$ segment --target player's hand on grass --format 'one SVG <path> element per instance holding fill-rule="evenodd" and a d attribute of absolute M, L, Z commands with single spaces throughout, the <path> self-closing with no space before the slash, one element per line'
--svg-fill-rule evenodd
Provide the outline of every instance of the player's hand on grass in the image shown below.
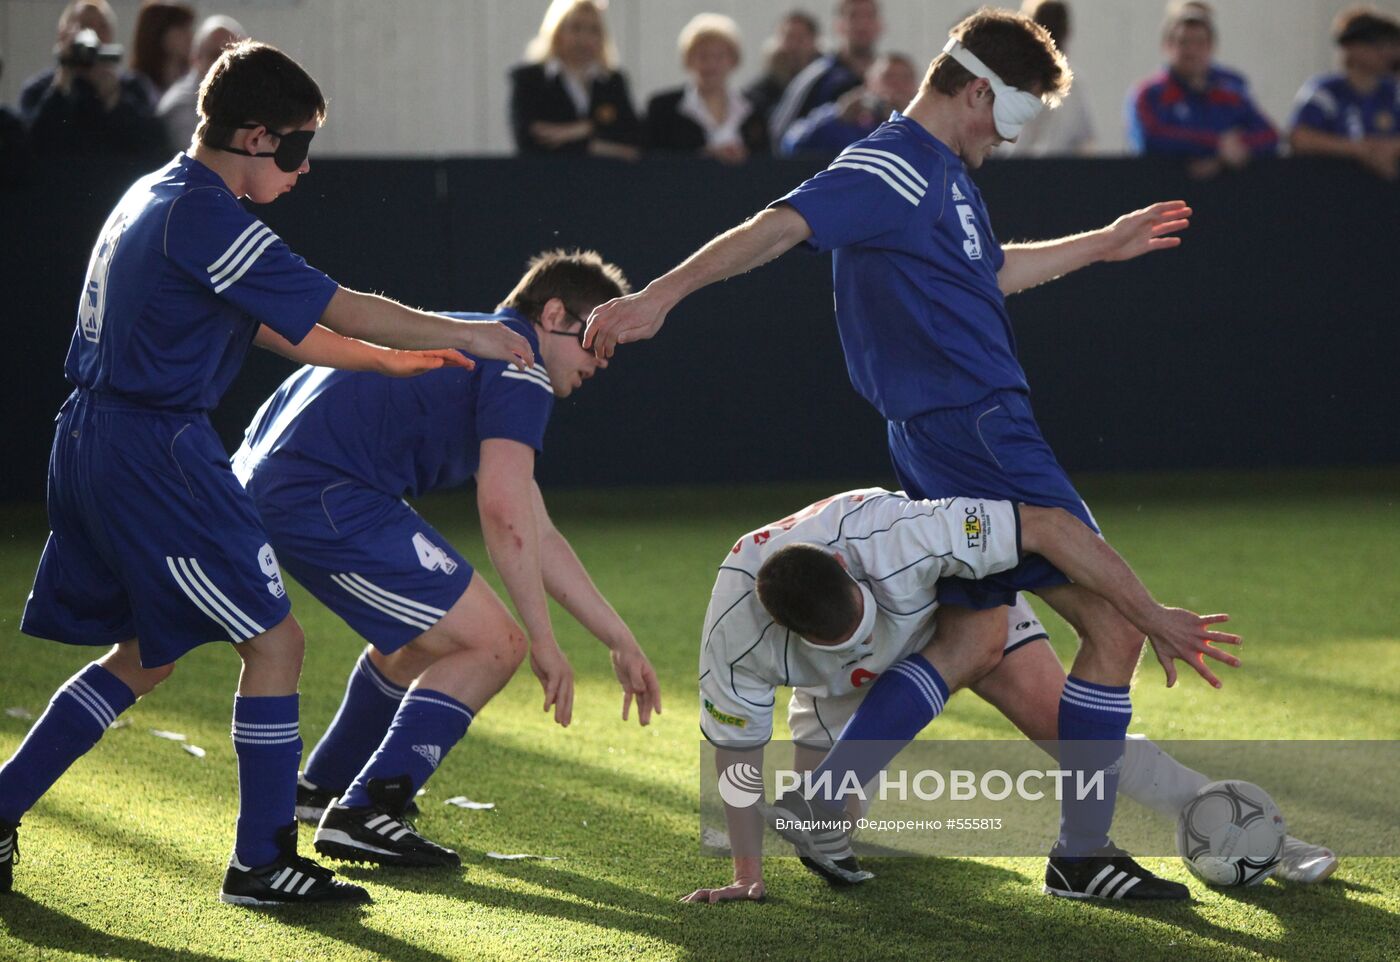
<path fill-rule="evenodd" d="M 599 359 L 611 359 L 618 345 L 652 338 L 663 325 L 669 309 L 656 295 L 645 289 L 639 292 L 611 300 L 595 308 L 589 318 L 584 338 L 584 348 L 592 350 Z"/>
<path fill-rule="evenodd" d="M 567 659 L 554 640 L 546 639 L 532 643 L 530 653 L 531 668 L 541 684 L 544 691 L 543 710 L 547 711 L 553 706 L 555 722 L 566 728 L 571 720 L 574 691 L 573 671 Z"/>
<path fill-rule="evenodd" d="M 635 698 L 639 722 L 643 727 L 649 724 L 653 712 L 660 714 L 662 710 L 659 684 L 654 669 L 638 644 L 634 640 L 612 649 L 611 658 L 615 674 L 624 691 L 624 698 L 621 718 L 628 721 L 630 708 Z"/>
<path fill-rule="evenodd" d="M 1176 200 L 1157 203 L 1145 208 L 1122 216 L 1104 230 L 1105 246 L 1102 259 L 1106 261 L 1124 261 L 1150 252 L 1173 248 L 1181 244 L 1181 238 L 1172 235 L 1187 228 L 1192 211 L 1183 200 Z"/>
<path fill-rule="evenodd" d="M 529 370 L 535 362 L 533 350 L 526 338 L 497 321 L 458 321 L 465 335 L 465 343 L 461 345 L 464 350 L 479 357 L 508 361 L 521 370 Z"/>
<path fill-rule="evenodd" d="M 762 879 L 752 880 L 743 879 L 721 888 L 700 888 L 679 900 L 685 903 L 715 904 L 724 901 L 741 900 L 762 901 L 767 893 Z"/>
<path fill-rule="evenodd" d="M 410 377 L 444 367 L 459 367 L 469 370 L 475 368 L 475 362 L 458 351 L 449 349 L 437 350 L 414 351 L 385 349 L 379 359 L 380 363 L 379 373 L 394 377 Z"/>
<path fill-rule="evenodd" d="M 1162 607 L 1148 633 L 1155 654 L 1165 673 L 1168 687 L 1173 687 L 1177 679 L 1177 672 L 1174 660 L 1179 659 L 1186 663 L 1216 689 L 1223 684 L 1204 662 L 1208 657 L 1231 667 L 1239 667 L 1240 661 L 1236 656 L 1215 648 L 1213 644 L 1240 645 L 1240 636 L 1225 632 L 1211 630 L 1209 626 L 1229 621 L 1228 614 L 1199 615 L 1186 609 Z"/>

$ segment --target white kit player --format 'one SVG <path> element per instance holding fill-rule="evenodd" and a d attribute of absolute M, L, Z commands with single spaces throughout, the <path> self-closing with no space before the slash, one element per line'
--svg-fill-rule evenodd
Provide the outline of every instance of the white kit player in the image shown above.
<path fill-rule="evenodd" d="M 886 671 L 907 672 L 906 659 L 939 647 L 948 672 L 990 702 L 1029 737 L 1045 745 L 1056 741 L 1057 709 L 1066 677 L 1040 621 L 1022 596 L 1010 607 L 1001 659 L 989 665 L 979 649 L 938 626 L 938 581 L 947 577 L 975 579 L 1014 567 L 1027 554 L 1039 554 L 1115 605 L 1137 612 L 1153 601 L 1119 557 L 1086 526 L 1065 511 L 970 497 L 919 501 L 875 487 L 836 495 L 742 537 L 721 564 L 702 632 L 700 664 L 700 722 L 703 735 L 716 746 L 719 770 L 741 760 L 761 767 L 762 748 L 771 738 L 777 688 L 793 688 L 787 711 L 797 771 L 811 771 L 837 742 L 837 737 L 876 680 Z M 1125 795 L 1173 819 L 1209 779 L 1177 762 L 1145 737 L 1130 735 L 1118 789 Z M 760 807 L 725 809 L 735 861 L 733 884 L 692 892 L 687 901 L 712 902 L 763 897 Z M 859 883 L 873 876 L 861 869 L 844 832 L 827 832 L 796 839 L 803 864 L 835 884 Z M 1289 837 L 1277 878 L 1317 882 L 1334 872 L 1338 860 L 1329 850 Z M 815 641 L 791 626 L 819 624 L 830 599 L 855 599 L 845 631 L 827 631 L 836 642 Z M 825 562 L 837 580 L 820 585 Z M 970 654 L 959 664 L 959 648 Z"/>

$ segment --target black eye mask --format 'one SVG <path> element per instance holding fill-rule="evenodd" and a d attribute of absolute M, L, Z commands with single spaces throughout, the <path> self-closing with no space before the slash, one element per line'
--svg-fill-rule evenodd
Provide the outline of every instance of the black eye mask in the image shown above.
<path fill-rule="evenodd" d="M 268 132 L 279 139 L 277 149 L 270 153 L 254 153 L 228 146 L 220 146 L 216 148 L 221 151 L 251 157 L 271 157 L 278 168 L 287 173 L 296 172 L 306 160 L 309 153 L 310 143 L 315 134 L 314 130 L 295 130 L 282 133 L 269 129 Z M 256 129 L 261 124 L 242 124 L 233 129 Z"/>

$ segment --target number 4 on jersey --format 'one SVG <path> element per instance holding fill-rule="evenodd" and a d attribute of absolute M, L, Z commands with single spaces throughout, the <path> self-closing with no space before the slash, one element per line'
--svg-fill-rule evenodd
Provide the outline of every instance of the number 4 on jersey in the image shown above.
<path fill-rule="evenodd" d="M 425 535 L 420 532 L 414 535 L 412 539 L 420 564 L 429 571 L 440 570 L 449 575 L 457 570 L 457 562 L 451 558 L 440 548 L 430 542 Z"/>

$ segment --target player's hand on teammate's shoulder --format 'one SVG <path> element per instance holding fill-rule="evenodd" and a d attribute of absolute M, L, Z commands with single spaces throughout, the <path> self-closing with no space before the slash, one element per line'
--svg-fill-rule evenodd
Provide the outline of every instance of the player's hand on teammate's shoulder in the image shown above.
<path fill-rule="evenodd" d="M 553 706 L 555 723 L 567 728 L 571 721 L 574 692 L 574 679 L 572 667 L 554 639 L 547 638 L 532 641 L 530 652 L 530 666 L 544 690 L 543 710 L 547 711 Z"/>
<path fill-rule="evenodd" d="M 379 359 L 381 363 L 379 372 L 392 377 L 410 377 L 444 367 L 458 367 L 470 370 L 475 367 L 475 362 L 458 351 L 449 349 L 416 351 L 385 349 Z"/>
<path fill-rule="evenodd" d="M 462 325 L 467 336 L 463 349 L 476 356 L 510 362 L 523 371 L 530 369 L 535 361 L 533 350 L 526 338 L 499 321 L 461 321 L 455 322 Z"/>
<path fill-rule="evenodd" d="M 1179 236 L 1172 236 L 1189 227 L 1192 210 L 1184 201 L 1174 200 L 1152 204 L 1145 208 L 1121 216 L 1104 230 L 1105 248 L 1101 259 L 1107 261 L 1121 261 L 1131 259 L 1150 252 L 1178 247 L 1182 241 Z"/>
<path fill-rule="evenodd" d="M 681 898 L 680 902 L 689 903 L 714 904 L 725 901 L 745 900 L 762 901 L 767 893 L 762 879 L 752 880 L 735 880 L 737 881 L 721 888 L 701 888 Z"/>
<path fill-rule="evenodd" d="M 611 300 L 595 308 L 589 317 L 584 340 L 584 349 L 590 349 L 601 359 L 612 358 L 618 345 L 651 338 L 657 333 L 663 324 L 669 309 L 649 287 L 641 291 Z"/>
<path fill-rule="evenodd" d="M 653 712 L 660 714 L 662 710 L 659 684 L 654 669 L 635 639 L 630 639 L 610 650 L 613 669 L 624 692 L 622 719 L 627 722 L 631 705 L 635 698 L 639 723 L 644 727 L 649 724 Z"/>
<path fill-rule="evenodd" d="M 1174 659 L 1183 660 L 1215 688 L 1221 688 L 1221 680 L 1205 665 L 1205 658 L 1209 657 L 1231 667 L 1239 667 L 1241 662 L 1237 657 L 1213 647 L 1213 644 L 1241 645 L 1241 636 L 1226 632 L 1211 630 L 1209 626 L 1226 622 L 1230 617 L 1226 614 L 1200 615 L 1185 609 L 1162 606 L 1149 634 L 1149 640 L 1166 675 L 1167 687 L 1172 687 L 1178 679 Z"/>

